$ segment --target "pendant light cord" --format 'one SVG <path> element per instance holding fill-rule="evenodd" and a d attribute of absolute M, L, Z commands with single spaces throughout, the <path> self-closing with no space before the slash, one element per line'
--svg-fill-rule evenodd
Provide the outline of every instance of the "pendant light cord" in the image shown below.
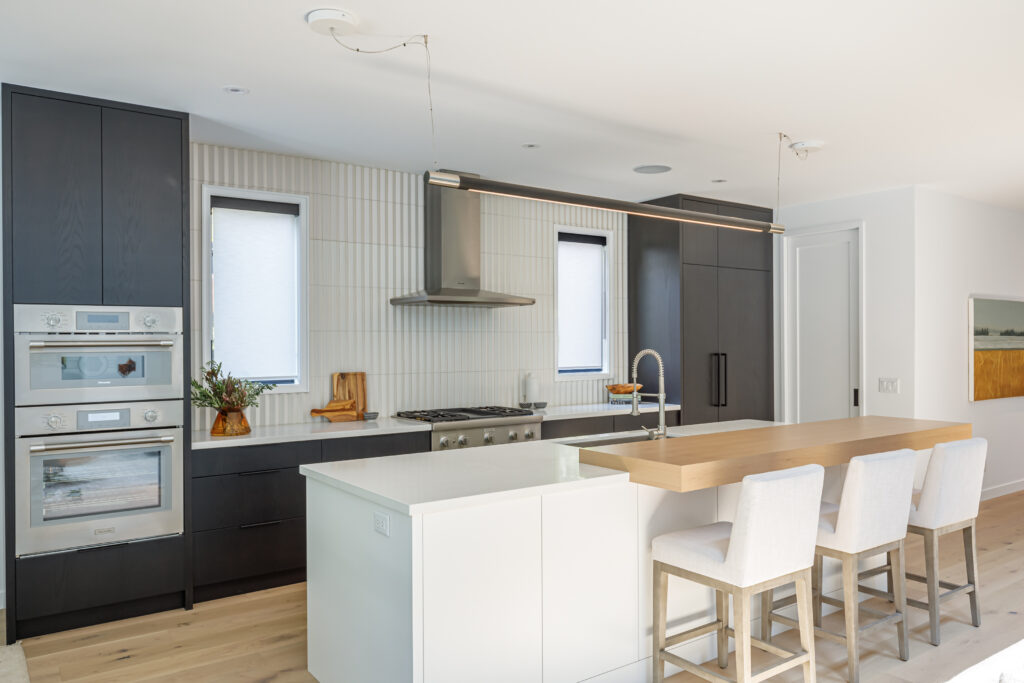
<path fill-rule="evenodd" d="M 429 46 L 429 36 L 425 34 L 419 34 L 411 36 L 393 45 L 381 49 L 371 50 L 349 46 L 341 41 L 336 33 L 335 29 L 331 26 L 330 34 L 334 41 L 341 47 L 349 51 L 362 54 L 381 54 L 412 45 L 421 45 L 425 52 L 426 87 L 427 93 L 428 110 L 431 132 L 431 143 L 434 169 L 438 171 L 436 132 L 436 128 L 432 95 L 431 60 L 431 54 Z"/>

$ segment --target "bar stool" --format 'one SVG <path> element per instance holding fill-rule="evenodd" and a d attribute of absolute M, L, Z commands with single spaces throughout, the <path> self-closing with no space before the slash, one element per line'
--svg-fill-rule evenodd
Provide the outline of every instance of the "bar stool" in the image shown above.
<path fill-rule="evenodd" d="M 814 595 L 813 604 L 816 634 L 847 644 L 849 682 L 856 683 L 859 679 L 858 639 L 861 632 L 888 623 L 896 623 L 900 660 L 909 659 L 907 623 L 905 619 L 906 599 L 903 570 L 905 529 L 904 524 L 910 510 L 915 470 L 915 453 L 908 449 L 855 457 L 849 463 L 839 505 L 822 503 L 813 576 Z M 885 572 L 891 567 L 894 574 L 893 593 L 896 612 L 890 613 L 859 607 L 858 592 L 873 593 L 871 588 L 859 586 L 859 580 Z M 844 598 L 840 600 L 822 595 L 823 556 L 841 560 Z M 773 602 L 771 596 L 762 596 L 762 630 L 770 639 L 772 621 L 795 626 L 795 621 L 774 613 L 777 609 L 791 603 L 792 599 Z M 845 634 L 835 633 L 821 628 L 822 603 L 845 608 Z M 889 564 L 863 572 L 858 571 L 858 560 L 888 552 Z M 875 621 L 861 626 L 859 618 L 860 609 L 875 617 Z"/>
<path fill-rule="evenodd" d="M 981 437 L 939 444 L 934 447 L 927 469 L 918 505 L 910 508 L 908 531 L 923 536 L 927 576 L 907 573 L 906 578 L 927 584 L 928 602 L 908 599 L 907 603 L 914 607 L 928 610 L 930 625 L 930 643 L 936 646 L 940 644 L 940 607 L 942 602 L 964 591 L 969 595 L 972 626 L 981 626 L 977 592 L 977 573 L 976 519 L 978 514 L 987 450 L 987 441 Z M 938 558 L 938 536 L 962 530 L 966 565 L 967 583 L 962 585 L 940 580 Z M 940 594 L 940 587 L 948 590 Z"/>
<path fill-rule="evenodd" d="M 721 522 L 656 537 L 652 542 L 654 627 L 653 666 L 655 683 L 663 683 L 666 660 L 709 681 L 733 681 L 723 675 L 670 652 L 665 648 L 717 631 L 718 667 L 726 668 L 728 660 L 728 637 L 735 637 L 737 681 L 743 683 L 767 678 L 802 664 L 804 681 L 816 681 L 811 606 L 811 568 L 824 470 L 818 464 L 744 477 L 742 484 L 734 523 Z M 751 637 L 751 595 L 796 581 L 802 651 L 792 652 Z M 716 621 L 670 636 L 666 634 L 667 589 L 669 573 L 716 589 Z M 753 672 L 751 663 L 751 645 L 784 659 Z M 733 595 L 734 626 L 728 627 L 728 596 Z"/>

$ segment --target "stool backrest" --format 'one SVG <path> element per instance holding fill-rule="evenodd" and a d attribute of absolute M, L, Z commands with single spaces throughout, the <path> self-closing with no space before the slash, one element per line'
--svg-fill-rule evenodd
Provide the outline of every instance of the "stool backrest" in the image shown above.
<path fill-rule="evenodd" d="M 987 451 L 987 441 L 981 437 L 958 441 L 938 444 L 933 449 L 926 473 L 918 508 L 911 518 L 911 523 L 929 528 L 937 528 L 973 519 L 978 515 Z"/>
<path fill-rule="evenodd" d="M 812 567 L 813 562 L 819 510 L 825 468 L 818 465 L 807 465 L 800 467 L 748 476 L 743 479 L 731 534 L 726 563 L 734 565 L 740 585 L 750 585 Z"/>
<path fill-rule="evenodd" d="M 858 552 L 904 538 L 912 500 L 915 471 L 915 452 L 909 449 L 900 450 L 855 457 L 850 460 L 842 493 L 836 526 L 836 547 L 848 552 Z"/>

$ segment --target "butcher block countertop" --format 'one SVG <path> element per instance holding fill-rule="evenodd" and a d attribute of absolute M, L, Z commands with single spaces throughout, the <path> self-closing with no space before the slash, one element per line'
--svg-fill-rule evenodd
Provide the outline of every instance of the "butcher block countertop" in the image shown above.
<path fill-rule="evenodd" d="M 674 491 L 686 492 L 740 482 L 745 475 L 778 470 L 809 464 L 818 464 L 827 467 L 845 463 L 855 456 L 906 448 L 921 450 L 930 448 L 939 443 L 971 438 L 972 424 L 902 418 L 865 416 L 860 417 L 744 430 L 586 448 L 579 451 L 579 462 L 629 472 L 631 481 Z"/>

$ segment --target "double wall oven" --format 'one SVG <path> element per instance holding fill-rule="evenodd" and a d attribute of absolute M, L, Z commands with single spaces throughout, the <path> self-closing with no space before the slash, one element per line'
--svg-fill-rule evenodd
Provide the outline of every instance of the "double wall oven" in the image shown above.
<path fill-rule="evenodd" d="M 183 527 L 183 441 L 184 407 L 182 317 L 181 308 L 14 306 L 16 556 L 22 556 L 182 533 Z"/>

